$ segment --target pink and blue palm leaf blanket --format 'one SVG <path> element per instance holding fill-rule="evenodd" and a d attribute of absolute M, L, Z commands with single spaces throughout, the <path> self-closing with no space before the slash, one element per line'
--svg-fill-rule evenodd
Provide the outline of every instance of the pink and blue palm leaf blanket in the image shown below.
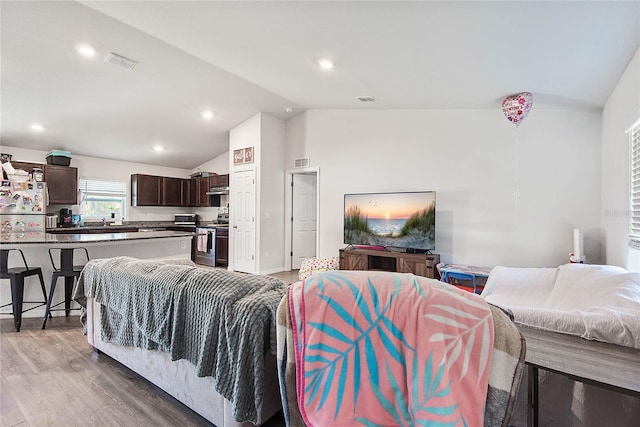
<path fill-rule="evenodd" d="M 298 405 L 304 422 L 309 426 L 482 426 L 494 337 L 493 317 L 488 305 L 478 296 L 437 281 L 407 274 L 379 272 L 368 274 L 345 271 L 338 271 L 314 275 L 290 288 L 289 305 L 293 334 Z"/>

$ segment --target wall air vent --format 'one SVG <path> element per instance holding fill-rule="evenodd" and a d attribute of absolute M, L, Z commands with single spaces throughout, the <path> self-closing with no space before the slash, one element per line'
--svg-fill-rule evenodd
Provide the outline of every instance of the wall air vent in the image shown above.
<path fill-rule="evenodd" d="M 296 168 L 309 167 L 310 163 L 309 157 L 304 157 L 306 158 L 299 158 L 294 160 L 294 167 Z"/>
<path fill-rule="evenodd" d="M 362 102 L 366 103 L 371 102 L 376 102 L 377 100 L 375 97 L 371 96 L 358 96 L 355 98 Z"/>
<path fill-rule="evenodd" d="M 112 52 L 107 55 L 104 60 L 105 62 L 110 63 L 116 65 L 125 69 L 132 70 L 136 66 L 138 62 L 133 60 L 114 53 Z"/>

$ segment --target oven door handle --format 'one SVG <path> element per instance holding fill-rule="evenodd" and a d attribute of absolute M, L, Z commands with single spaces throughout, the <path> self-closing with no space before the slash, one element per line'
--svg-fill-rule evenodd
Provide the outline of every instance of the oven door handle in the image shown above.
<path fill-rule="evenodd" d="M 216 243 L 214 242 L 215 238 L 215 230 L 211 231 L 212 230 L 208 230 L 207 235 L 208 235 L 207 242 L 207 252 L 209 252 L 210 253 L 214 246 L 212 246 Z"/>

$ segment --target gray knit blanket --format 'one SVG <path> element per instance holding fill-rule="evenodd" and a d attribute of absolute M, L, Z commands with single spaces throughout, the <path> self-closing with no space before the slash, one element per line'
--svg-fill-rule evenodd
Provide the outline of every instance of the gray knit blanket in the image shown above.
<path fill-rule="evenodd" d="M 215 382 L 216 391 L 232 403 L 233 415 L 236 421 L 257 423 L 264 389 L 264 358 L 267 351 L 276 352 L 276 310 L 288 286 L 273 277 L 197 268 L 189 260 L 141 260 L 129 257 L 91 260 L 83 270 L 73 299 L 86 307 L 86 297 L 93 297 L 101 306 L 102 338 L 104 342 L 133 346 L 170 352 L 172 360 L 186 359 L 195 365 L 198 376 L 212 376 Z"/>

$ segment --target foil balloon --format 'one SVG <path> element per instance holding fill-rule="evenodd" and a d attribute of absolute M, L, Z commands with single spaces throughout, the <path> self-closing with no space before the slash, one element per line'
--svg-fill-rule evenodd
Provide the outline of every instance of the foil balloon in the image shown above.
<path fill-rule="evenodd" d="M 527 116 L 532 106 L 533 100 L 532 94 L 528 92 L 525 92 L 505 97 L 502 102 L 502 111 L 507 119 L 518 127 Z"/>

